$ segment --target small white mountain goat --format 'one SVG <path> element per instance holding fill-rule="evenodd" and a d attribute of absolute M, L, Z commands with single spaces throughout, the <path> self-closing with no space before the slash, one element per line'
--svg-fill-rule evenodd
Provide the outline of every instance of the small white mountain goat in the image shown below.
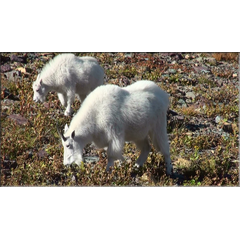
<path fill-rule="evenodd" d="M 172 172 L 172 166 L 170 157 L 169 146 L 167 131 L 167 121 L 166 116 L 169 103 L 169 98 L 167 93 L 162 90 L 153 82 L 146 80 L 141 80 L 129 86 L 121 88 L 115 85 L 106 85 L 98 87 L 88 95 L 77 113 L 73 118 L 70 124 L 69 129 L 66 123 L 64 134 L 60 133 L 59 128 L 58 131 L 61 137 L 64 148 L 64 165 L 70 164 L 74 162 L 79 165 L 82 160 L 83 149 L 88 143 L 92 142 L 99 148 L 107 148 L 108 159 L 107 170 L 114 165 L 114 160 L 123 160 L 122 151 L 125 141 L 132 141 L 142 151 L 136 163 L 139 167 L 143 165 L 147 158 L 150 148 L 148 137 L 149 135 L 156 149 L 162 153 L 165 159 L 166 167 L 166 171 L 169 176 Z"/>
<path fill-rule="evenodd" d="M 87 95 L 97 87 L 103 84 L 104 80 L 104 71 L 95 58 L 91 57 L 78 57 L 73 54 L 59 54 L 47 64 L 44 67 L 33 84 L 33 89 L 34 93 L 33 100 L 37 102 L 38 101 L 44 102 L 47 94 L 50 91 L 54 91 L 58 93 L 58 96 L 61 103 L 66 109 L 64 115 L 69 116 L 72 112 L 71 105 L 74 101 L 76 94 L 81 102 L 85 99 Z"/>

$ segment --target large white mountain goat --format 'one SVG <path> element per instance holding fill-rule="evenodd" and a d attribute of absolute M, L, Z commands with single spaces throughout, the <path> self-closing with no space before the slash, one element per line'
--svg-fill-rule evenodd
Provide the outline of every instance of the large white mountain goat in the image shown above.
<path fill-rule="evenodd" d="M 114 160 L 123 160 L 122 151 L 125 141 L 133 141 L 141 151 L 141 153 L 135 164 L 141 167 L 146 160 L 150 150 L 148 138 L 149 135 L 156 149 L 162 153 L 165 159 L 166 168 L 166 172 L 169 176 L 172 172 L 172 165 L 170 157 L 169 146 L 167 131 L 167 121 L 166 116 L 169 103 L 169 98 L 167 93 L 162 90 L 153 82 L 146 80 L 141 80 L 129 86 L 121 88 L 115 85 L 105 85 L 97 88 L 89 94 L 72 120 L 69 127 L 65 125 L 64 135 L 58 130 L 61 137 L 64 148 L 64 166 L 74 162 L 79 165 L 83 159 L 83 149 L 88 143 L 93 142 L 99 148 L 107 148 L 108 161 L 107 170 L 114 165 Z"/>
<path fill-rule="evenodd" d="M 44 102 L 49 91 L 53 91 L 57 92 L 59 99 L 61 103 L 66 109 L 64 113 L 65 116 L 71 115 L 72 112 L 71 105 L 74 101 L 76 94 L 81 102 L 85 99 L 87 95 L 97 87 L 104 83 L 104 72 L 103 68 L 99 65 L 98 61 L 93 57 L 78 57 L 73 54 L 60 54 L 52 59 L 49 63 L 45 65 L 41 72 L 38 76 L 35 82 L 33 82 L 33 89 L 34 93 L 33 100 L 37 102 L 39 101 Z"/>

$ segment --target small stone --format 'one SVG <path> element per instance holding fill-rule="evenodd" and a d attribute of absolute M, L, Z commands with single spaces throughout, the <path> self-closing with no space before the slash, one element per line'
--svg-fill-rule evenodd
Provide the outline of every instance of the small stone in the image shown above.
<path fill-rule="evenodd" d="M 174 118 L 179 122 L 183 122 L 184 120 L 184 116 L 180 115 L 178 115 Z"/>
<path fill-rule="evenodd" d="M 209 69 L 207 67 L 203 66 L 196 66 L 192 68 L 197 72 L 207 72 L 205 73 L 209 72 Z"/>
<path fill-rule="evenodd" d="M 177 62 L 175 60 L 170 64 L 176 64 Z"/>
<path fill-rule="evenodd" d="M 189 59 L 191 57 L 188 55 L 189 54 L 185 55 L 185 59 Z"/>
<path fill-rule="evenodd" d="M 186 104 L 186 103 L 183 99 L 179 99 L 178 102 L 180 104 Z"/>
<path fill-rule="evenodd" d="M 73 175 L 71 180 L 72 182 L 76 182 L 76 177 Z"/>
<path fill-rule="evenodd" d="M 37 154 L 39 158 L 43 158 L 47 156 L 48 155 L 46 151 L 44 150 L 40 150 Z"/>
<path fill-rule="evenodd" d="M 15 62 L 28 63 L 26 61 L 26 57 L 20 56 L 19 56 L 12 54 L 10 57 L 11 61 Z"/>
<path fill-rule="evenodd" d="M 217 83 L 219 87 L 223 86 L 223 80 L 221 79 L 219 79 L 218 78 Z"/>
<path fill-rule="evenodd" d="M 1 72 L 8 72 L 12 70 L 10 65 L 8 64 L 4 64 L 6 65 L 1 65 Z"/>
<path fill-rule="evenodd" d="M 19 125 L 26 125 L 28 122 L 28 120 L 20 115 L 21 114 L 12 114 L 8 116 L 8 118 L 14 121 Z"/>
<path fill-rule="evenodd" d="M 169 74 L 163 74 L 162 77 L 165 78 L 169 78 Z"/>
<path fill-rule="evenodd" d="M 222 117 L 218 116 L 215 118 L 215 122 L 218 123 L 220 122 L 221 118 Z"/>
<path fill-rule="evenodd" d="M 133 54 L 131 53 L 127 53 L 126 52 L 125 57 L 132 58 Z"/>
<path fill-rule="evenodd" d="M 209 58 L 204 59 L 209 63 L 213 65 L 216 65 L 217 63 L 216 59 L 214 58 L 209 57 Z"/>
<path fill-rule="evenodd" d="M 43 56 L 42 55 L 41 60 L 45 63 L 49 61 L 49 57 Z"/>
<path fill-rule="evenodd" d="M 17 70 L 12 70 L 14 71 L 6 72 L 5 71 L 4 75 L 7 79 L 11 81 L 15 81 L 21 77 L 22 76 L 21 72 Z"/>
<path fill-rule="evenodd" d="M 196 61 L 201 62 L 203 61 L 203 58 L 202 57 L 198 57 L 197 59 L 196 57 Z"/>
<path fill-rule="evenodd" d="M 44 101 L 43 106 L 48 109 L 54 107 L 54 104 L 51 102 L 45 102 Z"/>
<path fill-rule="evenodd" d="M 226 140 L 229 139 L 229 133 L 225 132 L 223 132 L 222 135 Z"/>
<path fill-rule="evenodd" d="M 235 78 L 238 76 L 237 73 L 233 73 L 232 77 Z"/>
<path fill-rule="evenodd" d="M 90 157 L 83 157 L 83 161 L 86 163 L 95 163 L 99 161 L 99 158 L 97 157 L 92 157 L 88 156 Z"/>
<path fill-rule="evenodd" d="M 190 98 L 195 99 L 195 93 L 193 92 L 187 92 L 186 95 L 187 98 Z"/>
<path fill-rule="evenodd" d="M 174 74 L 176 73 L 176 70 L 174 69 L 169 69 L 169 73 Z"/>

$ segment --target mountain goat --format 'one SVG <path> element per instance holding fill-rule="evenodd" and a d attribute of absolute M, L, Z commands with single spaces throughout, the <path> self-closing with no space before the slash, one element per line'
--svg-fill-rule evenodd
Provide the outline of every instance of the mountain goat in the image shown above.
<path fill-rule="evenodd" d="M 61 103 L 66 109 L 64 113 L 65 116 L 71 115 L 72 112 L 71 105 L 74 101 L 76 94 L 81 102 L 85 99 L 87 95 L 97 87 L 103 84 L 104 80 L 104 71 L 95 58 L 91 57 L 78 57 L 73 54 L 60 54 L 46 64 L 37 78 L 33 83 L 33 89 L 34 93 L 33 100 L 37 102 L 39 101 L 44 102 L 49 91 L 53 91 L 57 92 L 59 99 Z"/>
<path fill-rule="evenodd" d="M 169 98 L 167 93 L 162 90 L 153 82 L 146 80 L 141 80 L 129 86 L 121 88 L 115 85 L 105 85 L 97 88 L 89 94 L 72 120 L 69 127 L 66 124 L 64 134 L 59 131 L 64 149 L 64 165 L 70 164 L 74 162 L 79 165 L 82 160 L 83 149 L 88 143 L 93 142 L 97 147 L 102 148 L 107 147 L 108 162 L 107 166 L 107 170 L 114 165 L 114 160 L 123 160 L 122 151 L 125 141 L 133 141 L 142 152 L 136 162 L 136 166 L 142 166 L 146 160 L 151 148 L 149 144 L 148 137 L 149 135 L 156 149 L 162 153 L 165 159 L 166 171 L 169 176 L 172 172 L 172 165 L 170 157 L 169 146 L 167 131 L 167 121 L 166 116 L 169 103 Z"/>

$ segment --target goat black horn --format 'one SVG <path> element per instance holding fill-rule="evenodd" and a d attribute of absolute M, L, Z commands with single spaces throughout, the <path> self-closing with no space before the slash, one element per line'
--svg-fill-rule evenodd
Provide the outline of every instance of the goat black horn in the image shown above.
<path fill-rule="evenodd" d="M 58 132 L 58 133 L 63 140 L 66 141 L 68 139 L 65 137 L 64 136 L 60 130 L 58 126 L 58 123 L 56 127 Z"/>

